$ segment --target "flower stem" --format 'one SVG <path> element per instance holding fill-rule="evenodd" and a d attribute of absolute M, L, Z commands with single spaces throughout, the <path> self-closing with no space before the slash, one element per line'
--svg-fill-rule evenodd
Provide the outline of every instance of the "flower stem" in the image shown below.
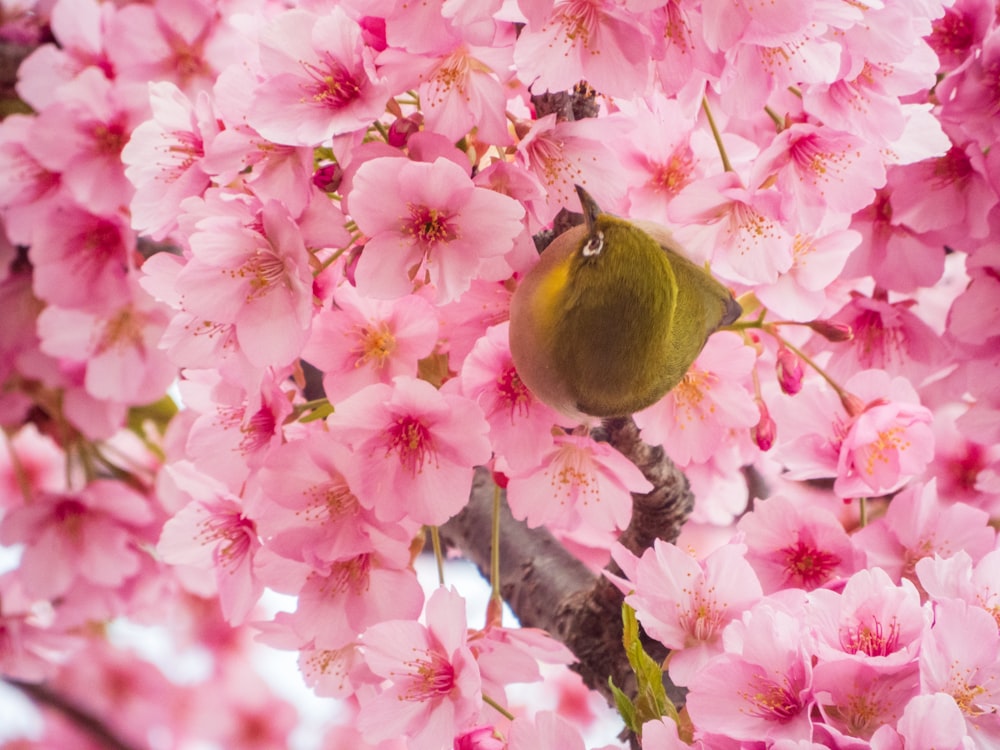
<path fill-rule="evenodd" d="M 859 500 L 859 526 L 863 529 L 867 524 L 868 517 L 867 508 L 867 498 L 862 496 Z"/>
<path fill-rule="evenodd" d="M 490 706 L 500 713 L 503 716 L 509 720 L 514 720 L 516 717 L 504 707 L 484 693 L 482 694 L 483 702 Z"/>
<path fill-rule="evenodd" d="M 718 149 L 724 170 L 728 172 L 734 171 L 724 147 L 721 136 L 710 109 L 707 97 L 703 97 L 702 102 L 702 108 L 704 112 Z"/>
<path fill-rule="evenodd" d="M 438 572 L 438 579 L 441 586 L 445 585 L 444 564 L 444 559 L 439 529 L 437 526 L 430 526 L 429 529 Z"/>
<path fill-rule="evenodd" d="M 784 118 L 777 114 L 773 109 L 768 106 L 765 106 L 764 109 L 766 113 L 772 119 L 775 124 L 777 129 L 779 132 L 784 129 L 785 123 Z"/>
<path fill-rule="evenodd" d="M 490 573 L 491 589 L 491 598 L 496 605 L 503 604 L 500 590 L 500 555 L 499 551 L 500 541 L 500 520 L 501 490 L 499 486 L 494 483 L 492 513 Z"/>

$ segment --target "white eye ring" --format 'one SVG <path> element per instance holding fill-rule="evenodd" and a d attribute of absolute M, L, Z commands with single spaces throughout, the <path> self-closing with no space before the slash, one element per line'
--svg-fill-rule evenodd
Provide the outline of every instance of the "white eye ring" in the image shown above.
<path fill-rule="evenodd" d="M 604 244 L 604 233 L 598 230 L 594 234 L 582 248 L 582 255 L 585 257 L 592 257 L 598 255 L 602 252 Z"/>

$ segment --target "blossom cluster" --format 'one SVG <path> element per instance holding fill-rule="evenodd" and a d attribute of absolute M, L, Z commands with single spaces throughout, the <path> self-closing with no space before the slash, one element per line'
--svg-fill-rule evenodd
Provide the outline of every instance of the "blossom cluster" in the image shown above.
<path fill-rule="evenodd" d="M 164 748 L 286 746 L 297 717 L 245 663 L 250 638 L 297 653 L 302 678 L 319 695 L 341 699 L 349 719 L 327 737 L 328 745 L 392 750 L 584 748 L 582 733 L 567 717 L 520 706 L 510 685 L 538 680 L 575 657 L 547 633 L 505 624 L 496 612 L 472 628 L 461 592 L 445 585 L 426 593 L 413 566 L 427 539 L 466 507 L 476 466 L 493 470 L 515 518 L 549 531 L 596 573 L 613 558 L 625 575 L 613 577 L 649 634 L 671 650 L 666 673 L 689 693 L 681 727 L 652 720 L 641 733 L 648 748 L 986 748 L 1000 742 L 996 518 L 1000 518 L 1000 153 L 1000 19 L 989 0 L 738 0 L 181 0 L 1 0 L 0 41 L 30 46 L 0 120 L 0 482 L 0 545 L 17 551 L 17 563 L 0 575 L 0 677 L 59 688 L 131 742 Z M 710 339 L 680 385 L 634 418 L 646 443 L 659 445 L 688 478 L 698 502 L 677 546 L 661 542 L 639 555 L 613 544 L 651 482 L 624 455 L 539 402 L 520 380 L 510 357 L 507 314 L 513 290 L 538 259 L 534 240 L 576 203 L 574 185 L 583 186 L 608 213 L 668 225 L 688 254 L 739 295 L 745 317 Z M 174 684 L 152 665 L 111 645 L 119 621 L 170 626 L 179 647 L 209 653 L 214 666 L 194 685 Z M 66 747 L 73 730 L 52 717 L 36 747 Z M 265 591 L 286 595 L 292 610 L 263 614 Z M 748 475 L 771 487 L 771 498 L 752 497 Z M 575 115 L 546 92 L 586 105 Z"/>

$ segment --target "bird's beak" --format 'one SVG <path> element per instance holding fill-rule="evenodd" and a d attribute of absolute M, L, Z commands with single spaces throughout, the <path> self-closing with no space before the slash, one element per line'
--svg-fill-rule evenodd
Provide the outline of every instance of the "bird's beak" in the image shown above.
<path fill-rule="evenodd" d="M 579 185 L 574 185 L 581 203 L 582 211 L 588 231 L 588 233 L 592 233 L 598 216 L 602 211 L 592 197 Z"/>

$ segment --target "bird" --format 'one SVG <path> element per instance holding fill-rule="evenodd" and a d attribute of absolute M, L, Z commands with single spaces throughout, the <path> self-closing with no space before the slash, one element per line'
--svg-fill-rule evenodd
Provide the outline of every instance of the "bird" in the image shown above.
<path fill-rule="evenodd" d="M 630 415 L 655 403 L 681 381 L 713 332 L 738 320 L 743 311 L 733 294 L 702 267 L 688 259 L 668 228 L 652 222 L 627 220 L 604 212 L 584 188 L 577 186 L 584 222 L 558 235 L 541 254 L 539 260 L 519 282 L 510 300 L 509 345 L 516 374 L 535 397 L 575 421 Z"/>

